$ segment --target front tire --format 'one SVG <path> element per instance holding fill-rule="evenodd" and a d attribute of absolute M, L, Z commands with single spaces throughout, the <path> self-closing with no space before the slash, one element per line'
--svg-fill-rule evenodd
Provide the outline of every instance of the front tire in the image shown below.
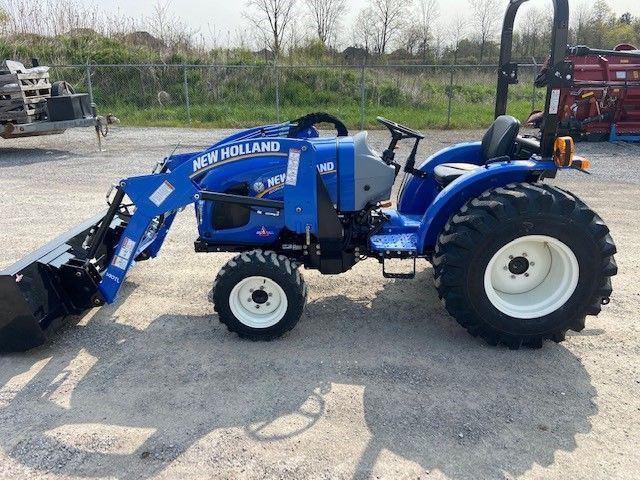
<path fill-rule="evenodd" d="M 218 313 L 220 322 L 226 325 L 229 330 L 244 338 L 255 340 L 271 340 L 281 336 L 293 328 L 299 322 L 306 300 L 306 286 L 297 265 L 287 258 L 272 251 L 253 250 L 238 255 L 231 259 L 219 272 L 213 285 L 213 295 L 214 309 Z"/>
<path fill-rule="evenodd" d="M 433 260 L 436 286 L 440 297 L 449 313 L 472 334 L 481 336 L 491 344 L 503 343 L 515 350 L 522 345 L 540 347 L 545 339 L 561 342 L 567 330 L 581 331 L 585 326 L 585 315 L 598 315 L 602 304 L 608 303 L 612 290 L 610 277 L 618 273 L 614 258 L 616 249 L 607 227 L 599 217 L 574 195 L 549 185 L 520 183 L 494 189 L 469 202 L 448 222 L 438 240 Z"/>

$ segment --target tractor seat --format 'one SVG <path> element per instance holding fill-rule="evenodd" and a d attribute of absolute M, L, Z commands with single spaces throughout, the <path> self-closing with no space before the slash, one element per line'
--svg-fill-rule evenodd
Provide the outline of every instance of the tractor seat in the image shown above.
<path fill-rule="evenodd" d="M 512 156 L 517 138 L 520 128 L 520 123 L 515 117 L 504 115 L 497 118 L 490 127 L 483 137 L 481 147 L 481 152 L 484 165 L 496 160 Z M 435 179 L 441 187 L 445 187 L 458 178 L 482 167 L 481 165 L 466 163 L 444 163 L 435 167 L 433 173 Z"/>
<path fill-rule="evenodd" d="M 434 175 L 439 184 L 444 187 L 459 177 L 482 167 L 479 165 L 463 163 L 445 163 L 435 167 L 434 171 Z"/>

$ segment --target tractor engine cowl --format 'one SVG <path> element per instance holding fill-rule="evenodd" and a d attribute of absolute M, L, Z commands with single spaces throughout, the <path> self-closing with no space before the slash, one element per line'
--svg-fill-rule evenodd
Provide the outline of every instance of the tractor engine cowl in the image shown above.
<path fill-rule="evenodd" d="M 353 137 L 321 138 L 306 139 L 313 144 L 316 168 L 323 181 L 332 202 L 340 212 L 353 212 L 389 198 L 395 177 L 395 168 L 384 163 L 379 154 L 368 145 L 366 131 Z M 205 190 L 281 201 L 286 180 L 289 152 L 278 151 L 256 156 L 247 156 L 239 161 L 230 162 L 211 171 L 200 183 Z M 283 215 L 242 205 L 217 202 L 196 202 L 196 211 L 201 239 L 224 243 L 226 237 L 233 238 L 236 243 L 239 234 L 247 245 L 268 245 L 275 241 L 284 227 Z"/>

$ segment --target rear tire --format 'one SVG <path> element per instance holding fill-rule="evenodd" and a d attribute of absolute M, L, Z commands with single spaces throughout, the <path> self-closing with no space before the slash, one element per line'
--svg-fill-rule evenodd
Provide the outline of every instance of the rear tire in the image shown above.
<path fill-rule="evenodd" d="M 608 229 L 599 216 L 574 195 L 558 188 L 542 184 L 519 183 L 491 190 L 470 201 L 450 219 L 438 240 L 433 260 L 436 288 L 448 312 L 474 336 L 479 335 L 493 345 L 503 343 L 515 350 L 521 346 L 541 347 L 544 340 L 563 341 L 568 330 L 580 331 L 585 327 L 585 315 L 598 315 L 602 304 L 608 303 L 612 290 L 610 277 L 618 272 L 613 255 L 617 251 Z"/>
<path fill-rule="evenodd" d="M 217 275 L 213 288 L 214 309 L 218 313 L 220 322 L 226 325 L 229 331 L 235 332 L 241 337 L 253 340 L 270 340 L 281 336 L 293 328 L 299 321 L 306 301 L 307 293 L 306 285 L 297 265 L 286 257 L 271 251 L 254 250 L 237 255 L 226 264 Z"/>

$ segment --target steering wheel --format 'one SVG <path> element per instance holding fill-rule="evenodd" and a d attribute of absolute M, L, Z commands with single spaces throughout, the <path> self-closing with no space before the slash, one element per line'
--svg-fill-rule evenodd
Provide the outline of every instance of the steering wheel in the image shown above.
<path fill-rule="evenodd" d="M 289 131 L 289 137 L 297 137 L 300 133 L 313 127 L 318 124 L 323 123 L 332 124 L 336 129 L 338 137 L 344 137 L 349 135 L 347 128 L 341 120 L 330 114 L 323 112 L 318 112 L 314 113 L 311 113 L 290 122 L 292 125 Z"/>
<path fill-rule="evenodd" d="M 423 134 L 417 131 L 405 126 L 389 120 L 383 117 L 379 116 L 375 119 L 387 128 L 391 132 L 392 136 L 398 140 L 406 139 L 410 138 L 423 139 L 425 138 Z"/>

